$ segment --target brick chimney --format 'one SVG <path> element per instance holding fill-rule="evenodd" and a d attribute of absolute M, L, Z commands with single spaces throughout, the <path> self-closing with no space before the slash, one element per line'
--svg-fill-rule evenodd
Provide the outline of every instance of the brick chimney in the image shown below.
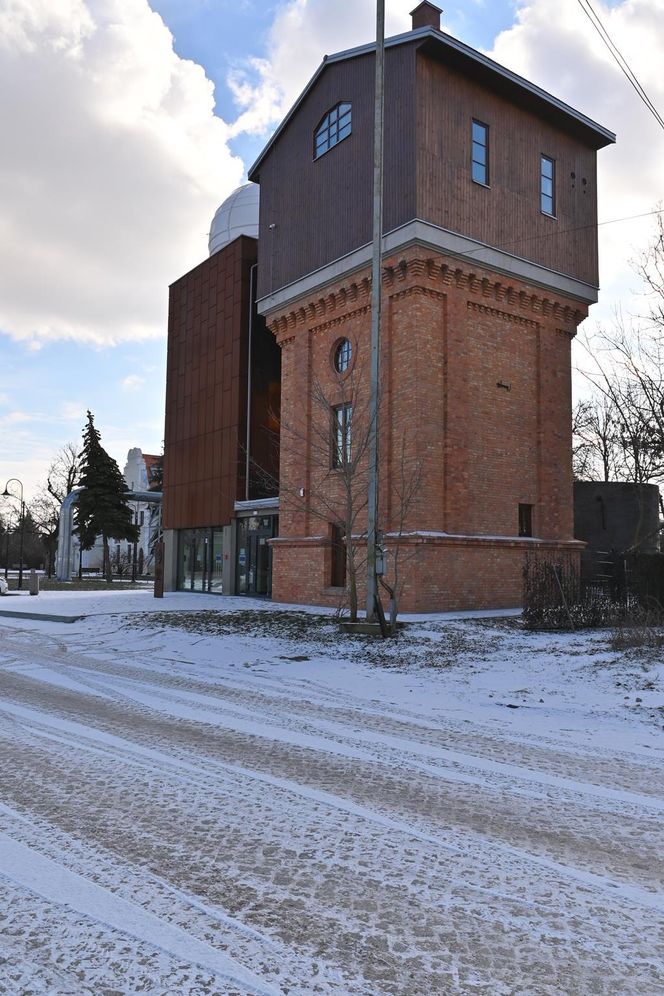
<path fill-rule="evenodd" d="M 421 3 L 411 12 L 413 30 L 429 26 L 434 28 L 440 31 L 440 19 L 443 11 L 432 3 L 427 0 Z"/>

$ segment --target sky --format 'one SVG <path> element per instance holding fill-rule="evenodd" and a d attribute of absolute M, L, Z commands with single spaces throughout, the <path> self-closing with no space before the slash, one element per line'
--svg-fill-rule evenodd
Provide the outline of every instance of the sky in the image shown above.
<path fill-rule="evenodd" d="M 63 443 L 80 440 L 86 409 L 92 410 L 104 445 L 123 467 L 129 447 L 159 453 L 163 436 L 168 285 L 207 256 L 207 235 L 216 208 L 237 185 L 324 56 L 375 38 L 375 0 L 0 0 L 0 430 L 0 489 L 11 476 L 23 481 L 26 499 L 37 491 L 51 459 Z M 575 0 L 456 0 L 444 10 L 442 28 L 566 101 L 618 134 L 618 144 L 599 153 L 599 218 L 607 222 L 653 211 L 664 199 L 664 133 L 616 67 Z M 664 0 L 617 0 L 593 5 L 656 106 L 663 112 Z M 653 216 L 599 227 L 601 296 L 588 325 L 609 321 L 617 309 L 642 311 L 637 280 L 630 266 L 654 234 Z M 386 0 L 386 34 L 408 30 L 414 0 Z"/>

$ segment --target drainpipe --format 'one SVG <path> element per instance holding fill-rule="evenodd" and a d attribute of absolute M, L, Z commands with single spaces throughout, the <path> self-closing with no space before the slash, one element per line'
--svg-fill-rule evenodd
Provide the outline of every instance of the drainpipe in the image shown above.
<path fill-rule="evenodd" d="M 252 343 L 254 318 L 255 272 L 257 268 L 257 263 L 250 268 L 250 291 L 247 366 L 247 395 L 246 418 L 245 459 L 245 500 L 249 501 L 250 467 L 251 423 L 252 366 Z"/>

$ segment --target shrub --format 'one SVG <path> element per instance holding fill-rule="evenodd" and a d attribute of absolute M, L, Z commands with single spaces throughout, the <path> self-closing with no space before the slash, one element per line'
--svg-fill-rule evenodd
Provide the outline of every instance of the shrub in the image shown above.
<path fill-rule="evenodd" d="M 577 561 L 571 557 L 560 557 L 555 561 L 535 556 L 528 556 L 524 566 L 523 620 L 526 628 L 536 630 L 571 630 L 603 627 L 617 625 L 633 618 L 639 610 L 638 601 L 629 598 L 615 599 L 600 585 L 582 585 Z"/>

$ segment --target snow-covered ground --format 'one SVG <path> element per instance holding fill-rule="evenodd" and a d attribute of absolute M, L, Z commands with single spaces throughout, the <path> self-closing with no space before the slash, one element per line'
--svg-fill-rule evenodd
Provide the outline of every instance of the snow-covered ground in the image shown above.
<path fill-rule="evenodd" d="M 173 996 L 288 994 L 439 996 L 450 994 L 664 994 L 664 667 L 661 649 L 613 650 L 609 634 L 523 634 L 516 619 L 414 617 L 396 642 L 339 636 L 332 618 L 243 599 L 174 595 L 158 601 L 141 591 L 17 596 L 0 601 L 0 993 L 113 996 L 143 992 Z M 84 618 L 69 624 L 32 619 L 33 613 Z"/>

